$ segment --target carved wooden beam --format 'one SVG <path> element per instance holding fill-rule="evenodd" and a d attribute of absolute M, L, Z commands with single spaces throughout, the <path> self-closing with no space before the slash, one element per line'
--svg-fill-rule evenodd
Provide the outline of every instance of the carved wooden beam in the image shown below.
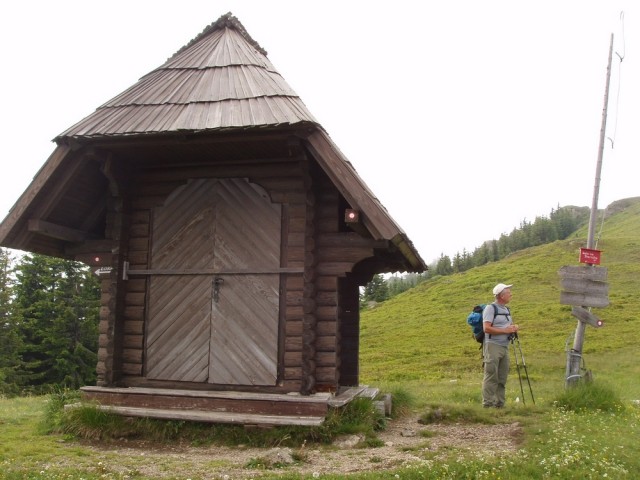
<path fill-rule="evenodd" d="M 108 180 L 109 188 L 110 192 L 113 197 L 119 197 L 121 194 L 121 188 L 123 175 L 119 170 L 118 165 L 114 162 L 113 157 L 110 153 L 106 159 L 102 161 L 101 168 L 102 172 Z"/>
<path fill-rule="evenodd" d="M 28 222 L 28 228 L 29 232 L 35 233 L 49 237 L 71 242 L 78 243 L 83 241 L 87 238 L 87 233 L 82 231 L 59 225 L 39 219 L 30 219 Z"/>

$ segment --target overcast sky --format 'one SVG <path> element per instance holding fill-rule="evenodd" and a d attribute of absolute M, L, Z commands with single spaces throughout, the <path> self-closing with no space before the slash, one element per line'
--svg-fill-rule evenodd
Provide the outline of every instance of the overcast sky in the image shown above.
<path fill-rule="evenodd" d="M 591 206 L 594 190 L 611 34 L 614 38 L 607 128 L 598 203 L 601 208 L 618 199 L 640 195 L 637 177 L 640 172 L 640 8 L 637 1 L 492 0 L 300 1 L 135 0 L 100 2 L 63 0 L 32 2 L 2 2 L 0 6 L 0 43 L 2 50 L 2 112 L 0 124 L 3 135 L 0 218 L 4 217 L 55 147 L 51 139 L 153 70 L 220 16 L 231 11 L 268 54 L 270 61 L 299 95 L 427 261 L 478 247 L 482 242 L 510 232 L 524 219 L 532 221 L 560 205 Z"/>

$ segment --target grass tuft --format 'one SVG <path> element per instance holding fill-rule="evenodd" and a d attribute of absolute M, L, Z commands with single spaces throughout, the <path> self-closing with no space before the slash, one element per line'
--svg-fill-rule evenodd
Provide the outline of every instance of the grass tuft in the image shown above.
<path fill-rule="evenodd" d="M 65 406 L 71 404 L 78 402 L 80 399 L 80 394 L 78 390 L 58 389 L 48 396 L 45 408 L 43 419 L 41 423 L 41 427 L 44 432 L 47 433 L 59 432 L 64 424 Z"/>
<path fill-rule="evenodd" d="M 414 394 L 405 388 L 397 386 L 391 389 L 392 404 L 391 415 L 392 418 L 399 418 L 408 415 L 415 407 L 417 402 Z"/>
<path fill-rule="evenodd" d="M 344 407 L 340 409 L 335 409 L 330 412 L 325 422 L 326 430 L 325 436 L 329 439 L 340 435 L 351 434 L 364 434 L 366 438 L 370 438 L 375 437 L 375 432 L 381 430 L 385 425 L 385 417 L 375 407 L 372 400 L 365 398 L 356 398 Z"/>
<path fill-rule="evenodd" d="M 78 404 L 64 410 L 57 431 L 71 436 L 88 440 L 102 440 L 120 438 L 131 438 L 136 436 L 135 428 L 133 428 L 129 419 L 103 411 L 91 404 Z"/>
<path fill-rule="evenodd" d="M 555 405 L 566 410 L 577 411 L 590 410 L 613 411 L 618 412 L 624 410 L 624 405 L 620 398 L 613 388 L 601 382 L 591 381 L 592 382 L 582 381 L 576 385 L 566 389 L 556 397 Z"/>

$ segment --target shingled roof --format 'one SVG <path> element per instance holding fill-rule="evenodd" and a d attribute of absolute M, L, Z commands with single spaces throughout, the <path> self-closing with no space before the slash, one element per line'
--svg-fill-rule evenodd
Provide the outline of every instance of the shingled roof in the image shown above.
<path fill-rule="evenodd" d="M 66 138 L 94 138 L 98 137 L 165 133 L 185 131 L 196 132 L 225 128 L 245 128 L 300 124 L 317 122 L 297 95 L 277 71 L 266 56 L 266 52 L 248 34 L 238 19 L 228 13 L 216 21 L 159 67 L 143 77 L 134 85 L 101 106 L 93 113 L 59 135 L 55 140 L 60 143 Z"/>
<path fill-rule="evenodd" d="M 228 133 L 232 134 L 250 131 L 278 131 L 288 136 L 287 130 L 295 130 L 315 154 L 318 163 L 352 207 L 363 212 L 363 223 L 374 239 L 389 240 L 403 255 L 402 265 L 413 271 L 426 271 L 426 265 L 408 238 L 369 189 L 298 96 L 266 57 L 266 53 L 232 14 L 228 13 L 213 23 L 159 67 L 143 77 L 134 85 L 99 107 L 91 114 L 56 137 L 57 147 L 0 226 L 0 246 L 66 257 L 64 240 L 73 237 L 76 243 L 93 235 L 87 228 L 88 221 L 99 217 L 98 204 L 102 199 L 97 184 L 104 188 L 104 177 L 95 166 L 81 158 L 82 147 L 115 151 L 134 162 L 179 154 L 182 159 L 206 147 L 202 143 L 184 144 L 183 139 Z M 246 150 L 253 147 L 237 138 L 228 148 L 242 144 Z M 154 145 L 144 142 L 156 139 Z"/>

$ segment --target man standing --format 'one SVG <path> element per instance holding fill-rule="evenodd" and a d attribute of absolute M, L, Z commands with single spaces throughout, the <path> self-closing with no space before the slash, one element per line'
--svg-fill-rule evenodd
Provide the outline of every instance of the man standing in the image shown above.
<path fill-rule="evenodd" d="M 484 369 L 484 374 L 482 390 L 483 406 L 487 408 L 491 407 L 502 408 L 505 403 L 505 390 L 509 369 L 509 356 L 508 347 L 512 335 L 517 333 L 519 327 L 513 323 L 510 312 L 507 306 L 512 296 L 511 289 L 512 285 L 507 285 L 500 283 L 493 288 L 493 294 L 496 300 L 491 304 L 486 306 L 483 312 L 483 330 L 485 334 L 483 347 Z"/>

